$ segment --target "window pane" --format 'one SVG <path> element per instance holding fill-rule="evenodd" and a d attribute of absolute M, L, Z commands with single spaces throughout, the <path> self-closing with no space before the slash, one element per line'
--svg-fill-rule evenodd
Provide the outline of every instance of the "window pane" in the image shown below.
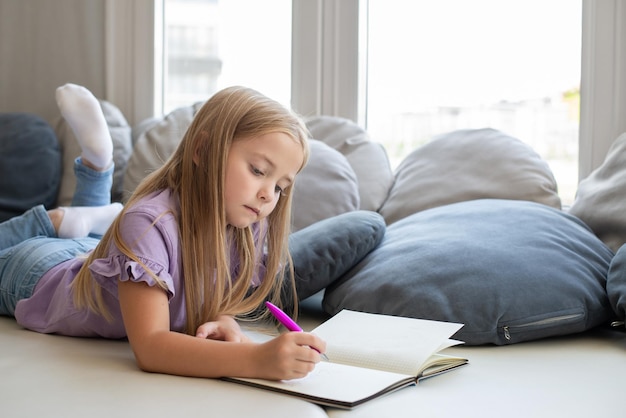
<path fill-rule="evenodd" d="M 164 111 L 166 113 L 178 107 L 205 100 L 218 90 L 231 85 L 243 85 L 253 88 L 286 105 L 290 104 L 291 78 L 291 0 L 165 0 L 164 13 Z"/>
<path fill-rule="evenodd" d="M 436 135 L 457 129 L 490 127 L 498 129 L 527 143 L 550 164 L 557 180 L 563 204 L 572 204 L 578 180 L 578 127 L 581 48 L 581 1 L 569 0 L 369 0 L 367 127 L 372 136 L 386 145 L 390 156 L 396 164 L 410 152 Z"/>

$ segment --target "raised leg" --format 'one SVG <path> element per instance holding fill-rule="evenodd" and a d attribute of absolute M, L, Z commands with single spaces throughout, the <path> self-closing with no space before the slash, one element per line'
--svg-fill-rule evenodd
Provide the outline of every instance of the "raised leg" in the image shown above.
<path fill-rule="evenodd" d="M 62 114 L 72 129 L 81 148 L 81 156 L 75 160 L 74 171 L 77 181 L 76 189 L 73 198 L 71 207 L 61 207 L 61 219 L 57 234 L 62 238 L 74 238 L 83 237 L 89 234 L 102 235 L 106 230 L 122 208 L 122 204 L 110 202 L 111 197 L 110 193 L 114 168 L 112 157 L 113 148 L 112 141 L 100 104 L 94 95 L 86 88 L 73 84 L 67 84 L 58 88 L 56 92 L 57 103 Z"/>
<path fill-rule="evenodd" d="M 72 129 L 81 148 L 82 152 L 81 156 L 84 164 L 100 171 L 107 169 L 112 164 L 113 146 L 108 127 L 99 102 L 95 96 L 85 87 L 73 84 L 66 84 L 56 89 L 56 100 L 61 113 Z"/>

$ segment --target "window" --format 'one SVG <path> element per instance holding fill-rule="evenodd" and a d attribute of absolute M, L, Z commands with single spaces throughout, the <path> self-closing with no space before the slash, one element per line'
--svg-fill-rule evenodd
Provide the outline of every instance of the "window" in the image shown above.
<path fill-rule="evenodd" d="M 437 135 L 457 129 L 490 127 L 500 130 L 525 142 L 547 161 L 555 175 L 563 204 L 573 203 L 578 180 L 578 147 L 582 12 L 581 1 L 563 0 L 508 0 L 440 0 L 435 2 L 420 0 L 368 0 L 367 117 L 367 128 L 372 137 L 384 142 L 393 163 L 397 163 L 411 151 Z"/>
<path fill-rule="evenodd" d="M 257 80 L 238 78 L 234 81 L 218 80 L 216 86 L 236 83 L 262 86 L 258 89 L 286 104 L 290 101 L 296 111 L 308 116 L 320 114 L 340 116 L 365 122 L 363 100 L 357 87 L 362 78 L 357 64 L 365 55 L 358 42 L 358 16 L 367 0 L 269 0 L 262 2 L 251 0 L 218 0 L 216 4 L 224 3 L 230 9 L 236 8 L 235 33 L 243 45 L 254 44 L 253 53 L 263 49 L 260 39 L 266 30 L 273 30 L 279 23 L 293 26 L 291 39 L 287 29 L 274 39 L 261 58 L 262 62 L 254 62 L 237 66 L 253 76 L 255 69 L 271 68 L 270 75 L 280 74 L 280 87 L 275 90 L 263 84 L 271 77 L 261 77 Z M 534 16 L 540 19 L 556 5 L 564 7 L 553 22 L 554 35 L 561 37 L 564 43 L 573 47 L 581 38 L 565 34 L 574 20 L 582 29 L 582 57 L 578 162 L 579 177 L 584 178 L 602 162 L 612 142 L 625 131 L 626 87 L 626 8 L 621 0 L 607 0 L 600 2 L 592 0 L 551 0 L 547 2 L 506 0 L 492 3 L 494 8 L 483 14 L 498 22 L 492 10 L 513 10 L 516 3 L 522 8 L 540 8 Z M 146 0 L 133 2 L 111 0 L 107 3 L 107 57 L 108 99 L 118 104 L 133 124 L 146 117 L 161 113 L 164 108 L 161 98 L 164 89 L 160 72 L 168 71 L 158 58 L 161 38 L 157 29 L 155 38 L 151 36 L 151 16 L 156 16 L 155 27 L 163 18 L 164 3 L 175 0 Z M 558 165 L 552 157 L 543 157 L 550 160 L 563 194 L 568 184 L 576 184 L 576 164 L 571 165 L 572 170 L 565 180 L 559 173 Z M 567 90 L 564 97 L 570 101 L 576 115 L 577 92 Z M 369 108 L 369 129 L 376 130 L 381 124 Z M 492 125 L 526 141 L 531 141 L 531 135 L 519 134 L 494 124 Z M 438 121 L 441 131 L 455 127 L 447 114 L 446 122 Z M 520 31 L 532 38 L 535 32 L 533 26 L 525 25 Z M 439 2 L 412 0 L 420 5 L 427 4 L 438 10 Z M 227 76 L 227 58 L 220 57 L 222 63 L 221 74 Z M 198 90 L 198 99 L 203 100 L 211 93 Z M 475 6 L 483 4 L 482 0 L 463 2 Z M 553 56 L 549 55 L 543 63 L 546 70 Z M 249 24 L 240 24 L 246 16 L 254 20 Z M 450 9 L 451 14 L 460 15 L 462 9 Z M 530 52 L 528 47 L 518 47 L 520 53 Z M 376 94 L 370 80 L 370 96 Z M 282 43 L 293 42 L 292 50 Z M 391 4 L 399 0 L 390 0 L 380 3 Z M 569 69 L 581 67 L 580 62 Z M 572 17 L 579 12 L 582 18 Z M 508 27 L 501 32 L 512 32 Z M 228 53 L 236 51 L 229 47 Z M 575 159 L 576 149 L 571 155 Z"/>
<path fill-rule="evenodd" d="M 257 0 L 165 0 L 163 11 L 164 21 L 163 112 L 167 113 L 175 108 L 205 100 L 218 90 L 233 85 L 245 85 L 254 88 L 286 105 L 290 104 L 291 44 L 291 0 L 270 0 L 261 2 Z"/>

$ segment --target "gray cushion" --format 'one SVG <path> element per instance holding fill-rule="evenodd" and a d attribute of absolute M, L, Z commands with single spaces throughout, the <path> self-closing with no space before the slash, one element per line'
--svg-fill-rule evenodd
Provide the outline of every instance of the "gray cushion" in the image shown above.
<path fill-rule="evenodd" d="M 523 201 L 486 199 L 458 203 L 423 211 L 388 226 L 385 238 L 381 244 L 325 294 L 324 309 L 333 315 L 343 308 L 411 317 L 458 322 L 466 324 L 455 336 L 469 344 L 507 344 L 582 331 L 607 321 L 612 314 L 605 288 L 607 272 L 613 253 L 576 217 L 541 204 Z"/>
<path fill-rule="evenodd" d="M 556 181 L 548 165 L 531 147 L 519 140 L 494 129 L 456 130 L 437 137 L 430 142 L 414 151 L 405 158 L 396 171 L 396 180 L 380 212 L 389 224 L 419 211 L 448 204 L 470 200 L 491 198 L 535 201 L 560 209 L 561 203 L 557 191 Z"/>
<path fill-rule="evenodd" d="M 319 116 L 308 119 L 306 123 L 312 136 L 330 146 L 344 155 L 356 174 L 360 199 L 360 209 L 378 211 L 385 200 L 393 183 L 394 178 L 385 149 L 381 144 L 370 140 L 368 133 L 355 123 L 345 118 L 328 116 Z"/>
<path fill-rule="evenodd" d="M 580 182 L 575 201 L 568 212 L 582 219 L 613 251 L 617 251 L 626 241 L 626 182 L 626 132 L 615 140 L 608 152 L 605 160 L 602 165 L 595 170 L 586 178 Z"/>
<path fill-rule="evenodd" d="M 359 195 L 358 184 L 355 173 L 348 161 L 340 152 L 319 141 L 310 140 L 311 154 L 308 164 L 298 176 L 294 188 L 293 217 L 294 232 L 315 222 L 347 212 L 359 209 Z M 178 108 L 160 120 L 150 120 L 143 131 L 137 135 L 132 155 L 129 161 L 124 180 L 124 202 L 147 174 L 162 166 L 164 162 L 174 152 L 197 112 L 204 103 L 198 102 L 193 105 Z"/>
<path fill-rule="evenodd" d="M 607 291 L 612 307 L 617 318 L 623 321 L 626 317 L 626 245 L 622 245 L 617 251 L 611 263 L 607 279 Z"/>
<path fill-rule="evenodd" d="M 359 209 L 360 199 L 356 175 L 346 158 L 340 153 L 322 142 L 312 139 L 309 141 L 310 151 L 310 157 L 308 163 L 297 177 L 294 187 L 292 211 L 293 230 L 297 231 L 314 223 L 334 216 Z"/>
<path fill-rule="evenodd" d="M 366 256 L 371 251 L 378 246 L 384 236 L 386 226 L 383 218 L 376 212 L 358 210 L 325 219 L 291 234 L 289 238 L 289 246 L 293 261 L 298 299 L 303 300 L 315 294 L 343 275 Z M 289 308 L 291 299 L 289 289 L 285 289 L 284 305 Z"/>
<path fill-rule="evenodd" d="M 134 142 L 132 155 L 129 160 L 126 172 L 123 181 L 124 189 L 123 201 L 126 202 L 139 183 L 150 173 L 161 167 L 168 158 L 173 154 L 197 112 L 204 103 L 199 102 L 192 105 L 179 108 L 173 111 L 160 120 L 150 120 L 147 124 L 148 128 L 139 134 Z"/>
<path fill-rule="evenodd" d="M 26 113 L 1 113 L 0 118 L 0 222 L 20 214 L 34 206 L 41 204 L 49 208 L 55 205 L 61 177 L 61 156 L 57 139 L 51 126 L 44 120 L 37 115 Z"/>

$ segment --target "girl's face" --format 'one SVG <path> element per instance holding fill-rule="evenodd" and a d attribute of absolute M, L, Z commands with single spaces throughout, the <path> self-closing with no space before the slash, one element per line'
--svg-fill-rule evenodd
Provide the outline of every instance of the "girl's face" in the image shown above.
<path fill-rule="evenodd" d="M 261 136 L 240 139 L 233 141 L 228 154 L 225 180 L 225 198 L 226 220 L 228 224 L 238 228 L 243 228 L 268 216 L 275 207 L 283 191 L 290 187 L 303 162 L 304 157 L 300 143 L 283 133 L 269 133 Z"/>

